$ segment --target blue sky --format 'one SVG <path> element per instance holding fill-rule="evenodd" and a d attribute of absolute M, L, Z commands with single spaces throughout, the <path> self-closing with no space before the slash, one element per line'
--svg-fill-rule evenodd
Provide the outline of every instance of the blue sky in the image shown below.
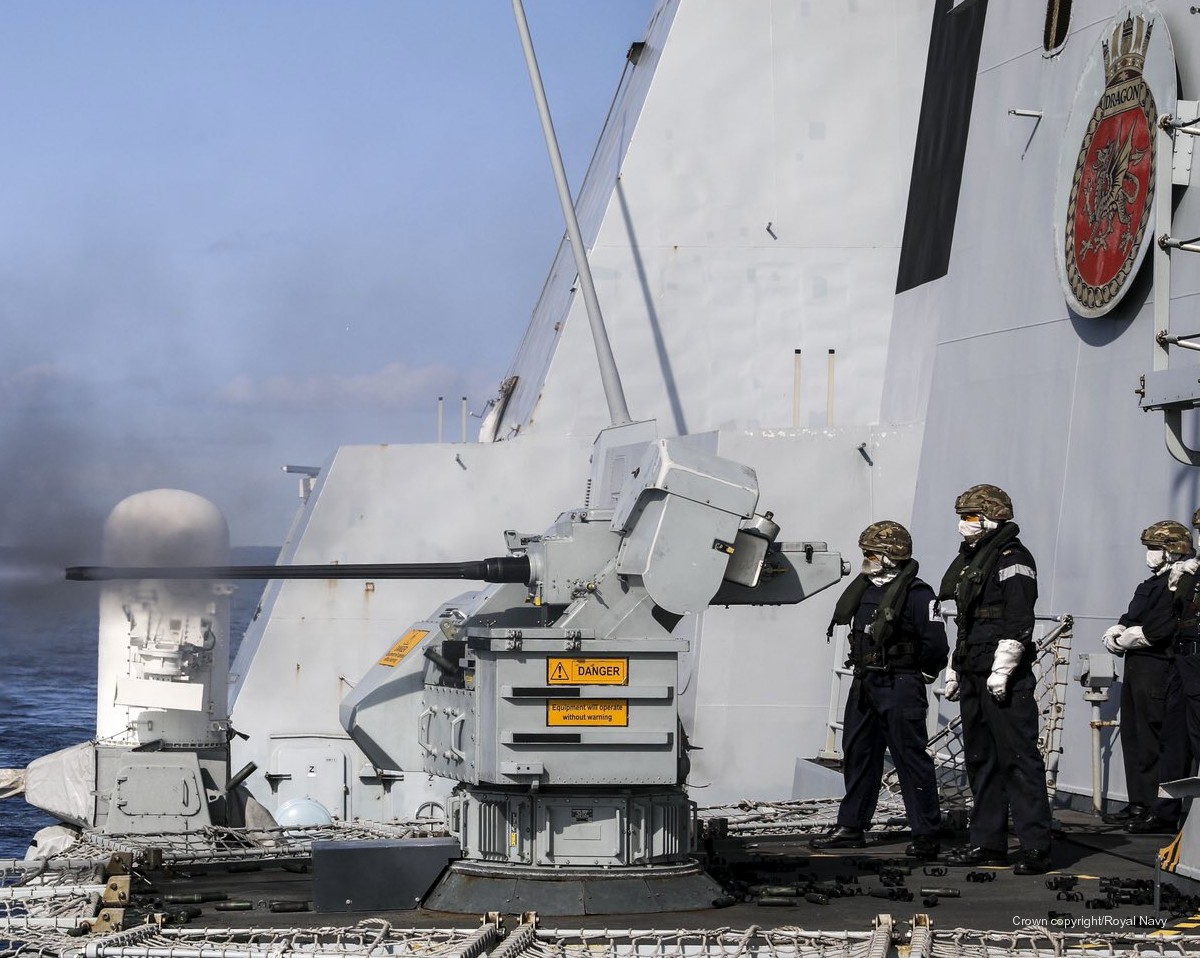
<path fill-rule="evenodd" d="M 505 373 L 564 230 L 512 11 L 506 0 L 269 0 L 191 3 L 25 1 L 0 5 L 0 352 L 1 546 L 38 549 L 70 562 L 96 561 L 99 523 L 121 497 L 156 485 L 185 488 L 212 499 L 228 516 L 234 544 L 278 544 L 294 509 L 295 480 L 279 471 L 284 463 L 321 464 L 340 443 L 434 441 L 437 395 L 448 396 L 446 438 L 458 438 L 460 395 L 478 413 Z M 654 0 L 526 0 L 526 10 L 572 186 L 577 189 L 633 41 L 642 38 Z"/>

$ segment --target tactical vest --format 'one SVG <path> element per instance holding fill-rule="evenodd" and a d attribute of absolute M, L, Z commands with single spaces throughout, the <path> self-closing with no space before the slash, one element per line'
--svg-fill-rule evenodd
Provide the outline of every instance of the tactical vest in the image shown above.
<path fill-rule="evenodd" d="M 903 635 L 897 633 L 912 584 L 916 581 L 918 562 L 910 559 L 900 566 L 897 576 L 883 587 L 875 587 L 867 576 L 861 575 L 851 582 L 839 600 L 827 634 L 831 636 L 835 624 L 853 624 L 849 642 L 849 656 L 846 664 L 856 671 L 900 669 L 914 671 L 919 668 L 918 638 L 915 634 Z"/>
<path fill-rule="evenodd" d="M 1029 553 L 1017 539 L 1019 528 L 1011 521 L 1004 524 L 991 536 L 974 549 L 962 552 L 947 571 L 941 586 L 941 598 L 955 598 L 957 608 L 956 619 L 959 636 L 951 659 L 957 671 L 985 675 L 991 671 L 995 653 L 1004 630 L 1000 621 L 1008 613 L 995 585 L 989 586 L 1002 556 L 1017 550 L 1026 557 Z M 1019 668 L 1027 667 L 1031 660 L 1027 653 Z"/>
<path fill-rule="evenodd" d="M 1175 640 L 1176 645 L 1184 642 L 1193 643 L 1200 639 L 1200 587 L 1200 581 L 1195 574 L 1184 573 L 1178 581 L 1175 592 L 1175 608 L 1178 618 L 1178 624 Z"/>
<path fill-rule="evenodd" d="M 939 593 L 939 600 L 955 599 L 959 632 L 969 628 L 974 621 L 1000 618 L 1004 613 L 1003 602 L 982 603 L 978 601 L 1005 547 L 1019 535 L 1019 529 L 1015 522 L 1006 522 L 990 537 L 973 550 L 959 554 L 949 568 L 943 579 Z"/>

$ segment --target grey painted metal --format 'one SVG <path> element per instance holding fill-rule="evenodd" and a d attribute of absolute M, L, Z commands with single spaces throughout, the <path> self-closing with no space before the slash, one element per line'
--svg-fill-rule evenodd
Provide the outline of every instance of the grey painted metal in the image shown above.
<path fill-rule="evenodd" d="M 415 838 L 392 840 L 344 841 L 313 842 L 311 852 L 311 865 L 313 876 L 313 907 L 317 912 L 349 912 L 415 909 L 448 864 L 459 857 L 458 843 L 453 838 Z"/>
<path fill-rule="evenodd" d="M 627 868 L 599 874 L 594 870 L 568 867 L 555 870 L 555 877 L 549 877 L 544 869 L 490 867 L 470 862 L 454 862 L 445 879 L 425 901 L 430 909 L 487 911 L 500 901 L 541 916 L 654 914 L 708 909 L 723 893 L 722 888 L 695 863 Z M 527 925 L 530 930 L 528 943 L 533 939 L 533 925 Z M 505 953 L 521 953 L 522 947 Z"/>
<path fill-rule="evenodd" d="M 447 601 L 426 621 L 413 623 L 380 657 L 340 702 L 340 722 L 384 782 L 398 783 L 421 772 L 430 747 L 427 730 L 430 717 L 422 699 L 426 671 L 431 665 L 423 654 L 444 636 L 443 627 L 465 622 L 485 609 L 489 620 L 503 626 L 528 628 L 544 621 L 538 609 L 526 602 L 527 588 L 509 583 L 463 594 Z M 449 782 L 431 792 L 431 799 L 439 804 L 449 792 Z"/>
<path fill-rule="evenodd" d="M 652 19 L 643 55 L 622 84 L 581 193 L 581 221 L 596 231 L 590 257 L 631 408 L 659 420 L 665 433 L 697 433 L 722 427 L 792 428 L 795 347 L 803 347 L 802 428 L 826 429 L 828 348 L 837 349 L 837 424 L 843 426 L 877 423 L 896 271 L 931 14 L 928 3 L 910 0 L 879 10 L 837 4 L 689 3 L 662 3 Z M 570 253 L 564 243 L 510 375 L 519 380 L 497 435 L 550 430 L 590 435 L 600 426 L 604 400 L 593 375 L 583 307 L 569 295 L 575 272 L 562 268 Z M 853 54 L 808 56 L 804 37 L 853 36 Z M 891 82 L 881 85 L 862 63 L 876 63 Z M 864 151 L 861 130 L 873 124 L 878 134 Z"/>
<path fill-rule="evenodd" d="M 1158 162 L 1156 170 L 1155 225 L 1160 237 L 1155 246 L 1154 332 L 1153 371 L 1144 376 L 1142 404 L 1145 409 L 1162 409 L 1167 449 L 1176 460 L 1186 465 L 1200 466 L 1200 450 L 1188 446 L 1182 431 L 1182 408 L 1195 408 L 1200 399 L 1200 379 L 1193 370 L 1170 369 L 1171 323 L 1171 247 L 1187 253 L 1189 242 L 1171 242 L 1173 186 L 1176 178 L 1174 155 L 1182 141 L 1188 144 L 1188 167 L 1190 175 L 1190 149 L 1192 136 L 1181 129 L 1173 129 L 1171 123 L 1160 121 L 1155 133 Z M 1164 161 L 1167 156 L 1173 157 L 1171 164 Z"/>
<path fill-rule="evenodd" d="M 1176 102 L 1175 115 L 1164 115 L 1160 121 L 1162 127 L 1171 129 L 1174 134 L 1174 148 L 1172 152 L 1171 181 L 1174 186 L 1189 186 L 1191 182 L 1195 137 L 1200 134 L 1200 126 L 1195 125 L 1200 116 L 1200 101 L 1181 99 Z M 1165 231 L 1159 229 L 1160 236 Z"/>
<path fill-rule="evenodd" d="M 426 725 L 420 733 L 428 746 L 424 766 L 428 772 L 472 784 L 611 785 L 677 784 L 678 778 L 678 722 L 674 692 L 677 679 L 677 655 L 686 645 L 678 640 L 649 643 L 635 637 L 619 640 L 564 643 L 569 631 L 561 630 L 559 641 L 482 641 L 468 628 L 467 647 L 473 671 L 472 688 L 460 689 L 427 685 L 424 694 Z M 622 664 L 628 671 L 626 685 L 550 685 L 553 663 L 599 657 Z M 615 727 L 595 724 L 556 726 L 555 715 L 586 704 L 594 707 L 610 705 L 619 710 Z M 615 716 L 597 713 L 571 715 L 575 722 L 600 723 Z M 504 771 L 523 766 L 534 766 L 530 772 Z"/>
<path fill-rule="evenodd" d="M 653 864 L 689 862 L 693 853 L 694 809 L 684 792 L 678 787 L 602 789 L 500 789 L 480 787 L 459 791 L 450 800 L 450 828 L 461 842 L 464 859 L 478 865 L 521 866 L 526 877 L 539 879 L 538 866 L 578 868 L 577 877 L 602 874 L 587 868 L 616 869 Z M 502 869 L 493 869 L 493 874 L 510 874 Z"/>
<path fill-rule="evenodd" d="M 1189 368 L 1176 368 L 1147 373 L 1145 377 L 1144 394 L 1139 402 L 1144 409 L 1168 411 L 1172 407 L 1192 407 L 1200 396 L 1200 370 Z"/>
<path fill-rule="evenodd" d="M 408 634 L 435 639 L 424 650 L 427 663 L 416 732 L 424 772 L 461 783 L 451 801 L 451 817 L 467 858 L 544 866 L 622 867 L 644 859 L 669 860 L 692 850 L 685 754 L 676 691 L 684 640 L 670 637 L 676 615 L 705 608 L 718 593 L 742 523 L 755 533 L 776 525 L 754 514 L 759 494 L 754 471 L 694 446 L 658 438 L 634 448 L 601 436 L 593 456 L 623 462 L 622 469 L 602 468 L 608 486 L 621 486 L 611 509 L 565 512 L 545 535 L 506 534 L 515 555 L 528 555 L 533 578 L 526 596 L 511 589 L 477 594 L 471 610 L 449 609 Z M 387 693 L 399 681 L 375 676 L 353 698 L 357 710 L 370 692 L 385 722 L 392 722 L 392 706 L 413 696 Z M 800 601 L 803 589 L 763 595 L 769 600 Z M 832 557 L 825 586 L 841 579 L 841 558 Z M 745 601 L 755 602 L 756 590 L 737 582 Z M 779 575 L 774 584 L 801 582 Z M 371 755 L 376 743 L 363 741 L 364 751 Z M 411 767 L 385 755 L 387 764 Z"/>
<path fill-rule="evenodd" d="M 108 808 L 98 809 L 97 823 L 110 833 L 139 834 L 158 832 L 190 832 L 200 830 L 212 824 L 208 792 L 205 785 L 198 754 L 193 751 L 161 752 L 137 752 L 127 748 L 109 748 L 100 750 L 98 757 L 99 806 L 108 798 Z M 217 758 L 220 781 L 226 781 L 228 768 L 223 759 Z"/>

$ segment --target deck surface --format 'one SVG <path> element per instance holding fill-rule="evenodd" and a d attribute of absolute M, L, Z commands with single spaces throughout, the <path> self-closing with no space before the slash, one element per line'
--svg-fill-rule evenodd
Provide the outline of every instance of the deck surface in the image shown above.
<path fill-rule="evenodd" d="M 1099 825 L 1089 816 L 1068 812 L 1057 815 L 1052 872 L 1043 876 L 1016 876 L 1010 867 L 965 868 L 903 859 L 907 836 L 894 832 L 869 840 L 865 849 L 824 852 L 808 848 L 809 835 L 724 839 L 711 844 L 710 872 L 722 880 L 729 895 L 716 907 L 699 910 L 590 915 L 538 913 L 543 929 L 698 929 L 794 926 L 815 931 L 870 931 L 878 914 L 890 914 L 898 924 L 925 913 L 936 930 L 964 928 L 1008 934 L 1034 928 L 1063 932 L 1144 934 L 1159 931 L 1190 935 L 1200 931 L 1195 882 L 1163 874 L 1162 908 L 1156 911 L 1153 902 L 1156 854 L 1171 836 L 1133 836 L 1115 827 Z M 149 883 L 133 889 L 133 909 L 193 910 L 178 919 L 197 926 L 243 928 L 352 925 L 365 918 L 381 918 L 398 928 L 468 928 L 477 926 L 482 915 L 407 908 L 385 911 L 313 912 L 313 877 L 308 865 L 265 863 L 258 870 L 233 872 L 219 865 L 147 875 Z M 251 903 L 249 910 L 229 911 L 210 901 L 192 905 L 163 904 L 164 900 L 210 892 Z M 497 899 L 490 909 L 510 916 L 529 910 L 529 903 Z M 818 894 L 836 885 L 844 895 L 826 894 L 826 901 L 804 899 L 804 891 Z"/>

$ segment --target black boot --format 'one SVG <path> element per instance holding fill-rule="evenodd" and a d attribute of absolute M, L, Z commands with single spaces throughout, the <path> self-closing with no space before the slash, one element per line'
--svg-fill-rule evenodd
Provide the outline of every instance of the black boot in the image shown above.
<path fill-rule="evenodd" d="M 940 844 L 937 838 L 932 836 L 923 835 L 914 836 L 914 840 L 905 847 L 905 856 L 926 862 L 936 860 L 940 852 Z"/>
<path fill-rule="evenodd" d="M 1147 811 L 1145 815 L 1130 822 L 1126 826 L 1126 830 L 1133 834 L 1156 834 L 1160 835 L 1175 834 L 1178 830 L 1178 824 L 1176 820 L 1161 818 Z"/>
<path fill-rule="evenodd" d="M 1013 868 L 1013 873 L 1019 875 L 1038 875 L 1046 873 L 1051 867 L 1050 855 L 1047 850 L 1021 850 L 1019 859 Z"/>
<path fill-rule="evenodd" d="M 1102 821 L 1107 824 L 1122 825 L 1126 825 L 1135 820 L 1144 817 L 1148 812 L 1148 807 L 1139 803 L 1131 803 L 1120 811 L 1102 816 Z"/>
<path fill-rule="evenodd" d="M 945 864 L 958 866 L 1007 865 L 1007 851 L 985 848 L 981 846 L 966 846 L 947 853 Z"/>
<path fill-rule="evenodd" d="M 810 847 L 817 849 L 859 848 L 865 847 L 866 843 L 863 830 L 844 826 L 838 825 L 825 834 L 810 840 Z"/>

